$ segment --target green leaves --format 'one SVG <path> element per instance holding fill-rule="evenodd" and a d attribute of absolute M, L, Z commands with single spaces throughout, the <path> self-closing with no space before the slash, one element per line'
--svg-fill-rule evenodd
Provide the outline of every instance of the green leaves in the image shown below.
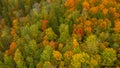
<path fill-rule="evenodd" d="M 34 24 L 30 26 L 30 34 L 32 38 L 37 38 L 37 37 L 39 33 L 38 25 L 36 24 Z"/>
<path fill-rule="evenodd" d="M 95 35 L 89 35 L 86 41 L 87 47 L 86 45 L 87 49 L 88 47 L 87 52 L 91 55 L 97 54 L 98 50 L 98 44 L 96 43 L 98 43 L 97 39 Z"/>
<path fill-rule="evenodd" d="M 9 55 L 5 54 L 4 59 L 4 63 L 5 67 L 10 68 L 14 68 L 16 66 L 14 65 L 15 63 L 13 59 L 12 56 L 7 56 Z"/>
<path fill-rule="evenodd" d="M 50 46 L 46 46 L 43 51 L 41 55 L 40 60 L 44 62 L 45 61 L 50 61 L 51 56 L 52 52 L 52 48 Z"/>
<path fill-rule="evenodd" d="M 61 24 L 59 28 L 60 35 L 60 39 L 59 37 L 58 42 L 65 43 L 68 38 L 70 37 L 69 32 L 69 30 L 68 25 L 64 24 Z"/>
<path fill-rule="evenodd" d="M 0 66 L 1 68 L 5 68 L 5 66 L 3 62 L 1 60 L 0 62 Z"/>
<path fill-rule="evenodd" d="M 16 62 L 17 66 L 15 67 L 20 68 L 26 68 L 26 66 L 24 60 L 24 56 L 23 58 L 22 54 L 18 48 L 15 53 L 14 60 Z"/>
<path fill-rule="evenodd" d="M 53 28 L 50 28 L 46 29 L 45 33 L 48 38 L 48 40 L 54 40 L 58 37 L 57 36 L 52 29 Z"/>
<path fill-rule="evenodd" d="M 48 61 L 45 61 L 43 65 L 43 68 L 53 68 L 52 64 Z"/>
<path fill-rule="evenodd" d="M 82 63 L 87 63 L 88 65 L 90 57 L 87 53 L 81 52 L 83 53 L 76 54 L 72 56 L 71 65 L 72 67 L 77 68 L 81 68 Z"/>
<path fill-rule="evenodd" d="M 114 49 L 112 48 L 107 48 L 102 52 L 101 56 L 102 54 L 102 60 L 103 58 L 102 65 L 108 66 L 110 66 L 114 65 L 114 61 L 118 58 L 116 58 L 116 53 Z"/>
<path fill-rule="evenodd" d="M 113 0 L 115 1 L 95 0 L 0 0 L 0 54 L 0 68 L 99 68 L 102 66 L 114 66 L 119 65 L 119 57 L 118 50 L 120 46 L 120 36 L 119 29 L 120 31 L 119 25 L 120 20 L 119 18 L 120 6 L 118 2 L 119 1 Z M 15 42 L 15 46 L 11 46 L 10 43 L 14 42 L 13 43 Z M 15 51 L 10 51 L 13 50 Z"/>
<path fill-rule="evenodd" d="M 28 43 L 29 46 L 34 52 L 37 51 L 38 47 L 37 48 L 37 44 L 35 40 L 33 40 L 29 41 L 29 45 Z"/>

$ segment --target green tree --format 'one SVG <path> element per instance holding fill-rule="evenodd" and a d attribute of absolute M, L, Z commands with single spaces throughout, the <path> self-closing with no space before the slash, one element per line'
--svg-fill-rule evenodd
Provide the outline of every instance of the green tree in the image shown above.
<path fill-rule="evenodd" d="M 106 48 L 102 53 L 101 55 L 103 60 L 102 63 L 103 64 L 101 65 L 110 66 L 114 65 L 114 61 L 117 59 L 116 56 L 116 51 L 112 48 Z"/>
<path fill-rule="evenodd" d="M 64 24 L 61 24 L 59 28 L 60 36 L 58 40 L 58 42 L 63 43 L 65 43 L 68 38 L 70 37 L 69 32 L 69 30 L 68 25 Z"/>
<path fill-rule="evenodd" d="M 16 67 L 19 68 L 26 68 L 26 66 L 23 55 L 22 54 L 18 48 L 15 53 L 14 60 L 16 64 Z"/>

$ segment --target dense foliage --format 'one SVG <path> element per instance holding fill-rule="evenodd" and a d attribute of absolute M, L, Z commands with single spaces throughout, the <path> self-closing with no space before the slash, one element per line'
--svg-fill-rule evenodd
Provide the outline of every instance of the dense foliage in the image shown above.
<path fill-rule="evenodd" d="M 119 68 L 120 66 L 120 1 L 118 0 L 0 0 L 0 68 L 99 68 L 114 67 Z"/>

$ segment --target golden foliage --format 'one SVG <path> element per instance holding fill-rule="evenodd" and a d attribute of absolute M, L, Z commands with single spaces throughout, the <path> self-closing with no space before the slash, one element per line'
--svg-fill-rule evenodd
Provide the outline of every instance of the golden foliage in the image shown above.
<path fill-rule="evenodd" d="M 105 7 L 102 11 L 104 15 L 107 15 L 108 11 L 107 7 L 106 9 Z"/>
<path fill-rule="evenodd" d="M 62 59 L 62 55 L 59 51 L 55 51 L 54 49 L 53 53 L 53 57 L 57 60 L 61 60 Z"/>
<path fill-rule="evenodd" d="M 98 7 L 91 7 L 90 9 L 90 13 L 91 12 L 96 14 L 98 11 Z"/>
<path fill-rule="evenodd" d="M 89 20 L 88 19 L 85 23 L 86 26 L 91 26 L 92 24 L 93 23 Z"/>
<path fill-rule="evenodd" d="M 88 2 L 86 1 L 84 1 L 82 5 L 84 7 L 82 8 L 89 9 L 90 7 L 90 6 Z"/>
<path fill-rule="evenodd" d="M 57 44 L 53 41 L 50 41 L 49 45 L 54 49 L 55 49 L 56 45 Z"/>
<path fill-rule="evenodd" d="M 14 28 L 12 28 L 11 31 L 11 35 L 12 35 L 14 39 L 18 36 L 17 35 Z"/>
<path fill-rule="evenodd" d="M 75 10 L 75 8 L 78 2 L 78 0 L 68 0 L 65 2 L 65 6 L 69 8 L 70 8 L 71 11 Z"/>
<path fill-rule="evenodd" d="M 91 33 L 92 32 L 92 28 L 93 27 L 89 26 L 85 28 L 86 32 Z"/>
<path fill-rule="evenodd" d="M 11 31 L 11 35 L 13 36 L 14 40 L 17 36 L 16 32 L 18 28 L 18 19 L 14 19 L 12 23 L 13 27 L 12 25 Z"/>
<path fill-rule="evenodd" d="M 66 51 L 63 56 L 66 58 L 71 57 L 73 54 L 73 52 L 71 51 Z"/>
<path fill-rule="evenodd" d="M 13 28 L 16 29 L 18 28 L 18 19 L 14 19 L 12 23 L 13 24 Z"/>
<path fill-rule="evenodd" d="M 79 42 L 78 44 L 77 39 L 74 38 L 73 41 L 73 48 L 79 46 Z"/>
<path fill-rule="evenodd" d="M 114 25 L 114 30 L 117 34 L 118 33 L 120 32 L 120 21 L 116 21 Z"/>
<path fill-rule="evenodd" d="M 104 21 L 100 23 L 100 25 L 102 29 L 106 29 L 108 24 L 108 22 Z"/>

